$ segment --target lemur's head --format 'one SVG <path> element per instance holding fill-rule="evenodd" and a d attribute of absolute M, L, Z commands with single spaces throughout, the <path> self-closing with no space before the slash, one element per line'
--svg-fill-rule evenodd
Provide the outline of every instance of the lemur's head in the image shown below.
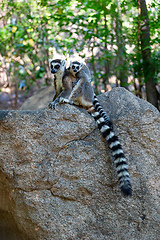
<path fill-rule="evenodd" d="M 65 60 L 57 59 L 53 59 L 55 60 L 50 60 L 51 73 L 53 74 L 60 73 L 61 72 L 62 74 L 65 70 L 66 62 Z"/>
<path fill-rule="evenodd" d="M 76 61 L 72 61 L 74 62 L 70 61 L 70 67 L 68 69 L 71 73 L 73 76 L 77 76 L 76 75 L 82 68 L 84 64 L 84 63 Z"/>

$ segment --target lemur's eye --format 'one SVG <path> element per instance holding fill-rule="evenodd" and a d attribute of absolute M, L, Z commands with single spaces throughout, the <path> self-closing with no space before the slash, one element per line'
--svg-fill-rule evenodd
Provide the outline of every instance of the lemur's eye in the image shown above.
<path fill-rule="evenodd" d="M 72 69 L 75 69 L 75 66 L 72 66 Z"/>
<path fill-rule="evenodd" d="M 79 66 L 77 66 L 77 70 L 79 70 Z"/>
<path fill-rule="evenodd" d="M 55 68 L 58 69 L 61 67 L 59 65 L 55 65 Z"/>

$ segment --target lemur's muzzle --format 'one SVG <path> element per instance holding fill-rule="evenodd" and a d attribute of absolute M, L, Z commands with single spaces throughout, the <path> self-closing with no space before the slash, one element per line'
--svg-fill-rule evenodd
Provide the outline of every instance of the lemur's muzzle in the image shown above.
<path fill-rule="evenodd" d="M 57 71 L 58 70 L 52 69 L 51 72 L 53 74 L 55 74 Z"/>

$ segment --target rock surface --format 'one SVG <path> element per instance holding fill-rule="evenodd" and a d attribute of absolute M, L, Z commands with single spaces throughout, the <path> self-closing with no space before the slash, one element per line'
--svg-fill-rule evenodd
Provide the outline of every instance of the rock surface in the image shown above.
<path fill-rule="evenodd" d="M 111 240 L 115 239 L 132 240 L 158 240 L 160 235 L 160 195 L 159 191 L 160 175 L 160 114 L 157 109 L 147 102 L 139 99 L 123 88 L 118 88 L 99 96 L 99 100 L 110 116 L 114 126 L 114 130 L 119 137 L 128 161 L 130 174 L 134 195 L 130 198 L 125 198 L 121 193 L 112 161 L 111 152 L 102 137 L 92 117 L 83 109 L 74 106 L 64 105 L 58 106 L 57 110 L 44 109 L 35 111 L 0 111 L 0 216 L 5 216 L 5 224 L 0 217 L 0 239 L 11 240 L 50 240 L 54 239 L 59 240 L 85 239 L 90 240 Z M 10 228 L 12 236 L 7 235 Z"/>
<path fill-rule="evenodd" d="M 55 91 L 53 86 L 47 86 L 49 87 L 44 87 L 42 88 L 24 102 L 21 107 L 21 110 L 35 110 L 39 109 L 44 108 L 52 101 L 55 94 Z"/>

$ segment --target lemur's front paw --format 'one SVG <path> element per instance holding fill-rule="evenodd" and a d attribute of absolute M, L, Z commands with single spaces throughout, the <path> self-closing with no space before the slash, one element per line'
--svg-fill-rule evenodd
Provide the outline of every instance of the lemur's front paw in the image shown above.
<path fill-rule="evenodd" d="M 56 107 L 58 104 L 58 102 L 53 101 L 54 102 L 50 102 L 48 105 L 49 108 L 52 109 L 56 109 Z"/>
<path fill-rule="evenodd" d="M 73 101 L 68 102 L 72 105 L 74 104 Z"/>
<path fill-rule="evenodd" d="M 66 103 L 70 103 L 70 101 L 68 99 L 61 97 L 60 96 L 59 103 L 63 103 L 61 104 Z"/>

